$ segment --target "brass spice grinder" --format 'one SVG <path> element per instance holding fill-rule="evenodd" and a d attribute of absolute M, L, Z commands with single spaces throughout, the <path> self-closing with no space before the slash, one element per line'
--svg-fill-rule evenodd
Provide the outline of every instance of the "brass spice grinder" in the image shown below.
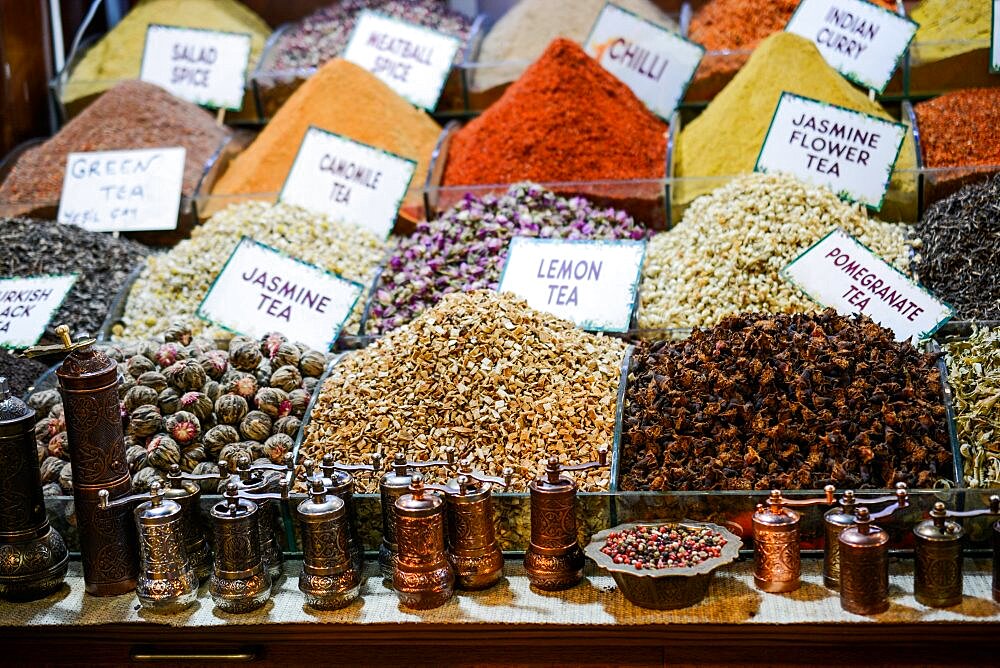
<path fill-rule="evenodd" d="M 874 615 L 885 611 L 889 608 L 888 533 L 871 522 L 890 516 L 899 509 L 908 506 L 904 490 L 899 505 L 871 514 L 867 508 L 859 507 L 856 512 L 856 525 L 843 531 L 838 538 L 840 553 L 840 597 L 841 607 L 846 611 L 861 615 Z"/>
<path fill-rule="evenodd" d="M 196 481 L 222 478 L 222 474 L 194 474 L 182 472 L 178 464 L 172 464 L 167 475 L 167 485 L 164 491 L 164 497 L 173 501 L 180 505 L 182 510 L 182 537 L 191 565 L 201 582 L 207 581 L 212 572 L 212 555 L 206 536 L 200 508 L 201 488 Z"/>
<path fill-rule="evenodd" d="M 823 573 L 824 585 L 831 589 L 839 591 L 840 583 L 839 535 L 845 530 L 856 524 L 856 511 L 859 503 L 864 505 L 871 510 L 875 506 L 898 501 L 898 494 L 869 498 L 858 499 L 852 490 L 846 490 L 841 497 L 840 504 L 824 514 L 824 536 L 825 534 Z M 896 485 L 897 490 L 906 490 L 906 484 L 901 482 Z"/>
<path fill-rule="evenodd" d="M 444 487 L 445 492 L 447 523 L 447 556 L 455 571 L 458 587 L 465 590 L 479 590 L 494 586 L 502 576 L 504 560 L 496 535 L 491 491 L 493 484 L 508 488 L 514 471 L 509 468 L 504 469 L 504 478 L 490 477 L 481 472 L 473 471 L 468 461 L 460 463 L 457 477 L 451 480 Z"/>
<path fill-rule="evenodd" d="M 407 493 L 395 500 L 395 529 L 398 550 L 393 561 L 392 583 L 402 606 L 415 609 L 428 609 L 438 607 L 447 602 L 454 594 L 455 573 L 445 554 L 445 501 L 440 495 L 424 488 L 422 475 L 414 473 Z"/>
<path fill-rule="evenodd" d="M 332 455 L 328 454 L 323 456 L 320 465 L 323 477 L 323 483 L 327 493 L 334 495 L 343 501 L 348 527 L 348 551 L 351 556 L 354 569 L 361 573 L 364 566 L 364 547 L 360 536 L 354 498 L 355 487 L 353 474 L 360 472 L 375 473 L 382 470 L 382 458 L 380 453 L 373 453 L 371 465 L 361 464 L 353 465 L 336 463 Z M 313 465 L 310 459 L 304 462 L 305 471 L 312 471 Z"/>
<path fill-rule="evenodd" d="M 238 457 L 235 472 L 230 475 L 228 463 L 221 460 L 218 465 L 223 478 L 235 483 L 241 492 L 254 493 L 276 492 L 283 475 L 290 470 L 291 454 L 285 457 L 286 465 L 282 466 L 270 464 L 251 464 L 249 457 L 245 455 Z M 258 535 L 260 542 L 260 552 L 264 565 L 273 581 L 282 575 L 283 554 L 278 543 L 275 530 L 275 509 L 268 500 L 279 497 L 263 497 L 255 514 L 258 525 Z"/>
<path fill-rule="evenodd" d="M 752 519 L 755 556 L 754 579 L 756 586 L 763 591 L 773 593 L 791 592 L 799 588 L 801 573 L 799 530 L 800 514 L 790 508 L 834 503 L 834 487 L 830 484 L 824 488 L 825 496 L 820 498 L 786 499 L 780 490 L 772 490 L 766 503 L 758 505 Z"/>

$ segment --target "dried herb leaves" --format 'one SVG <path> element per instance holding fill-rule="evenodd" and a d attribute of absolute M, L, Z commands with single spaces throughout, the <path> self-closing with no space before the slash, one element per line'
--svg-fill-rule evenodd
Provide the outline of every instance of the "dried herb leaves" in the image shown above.
<path fill-rule="evenodd" d="M 1000 487 L 1000 328 L 982 328 L 974 331 L 969 339 L 945 344 L 948 378 L 954 397 L 956 430 L 963 458 L 964 484 L 969 487 Z"/>

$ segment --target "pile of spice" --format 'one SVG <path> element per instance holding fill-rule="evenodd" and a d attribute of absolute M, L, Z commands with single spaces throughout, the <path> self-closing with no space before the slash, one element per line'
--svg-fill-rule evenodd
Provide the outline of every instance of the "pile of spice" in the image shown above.
<path fill-rule="evenodd" d="M 517 184 L 501 196 L 487 195 L 479 198 L 470 194 L 435 220 L 421 222 L 413 235 L 401 239 L 379 278 L 379 284 L 372 297 L 365 333 L 380 334 L 405 324 L 452 292 L 482 289 L 495 290 L 501 277 L 510 240 L 516 236 L 567 239 L 644 239 L 647 231 L 622 211 L 596 208 L 584 198 L 563 198 L 534 184 Z"/>
<path fill-rule="evenodd" d="M 459 38 L 464 45 L 469 33 L 470 20 L 460 12 L 451 10 L 443 0 L 343 0 L 317 10 L 281 33 L 269 51 L 263 67 L 264 71 L 279 71 L 315 68 L 340 55 L 348 43 L 355 26 L 357 17 L 362 11 L 369 10 L 396 19 L 430 28 L 438 32 Z M 463 48 L 456 55 L 457 62 L 462 58 Z"/>
<path fill-rule="evenodd" d="M 180 146 L 187 150 L 181 191 L 185 195 L 193 195 L 209 161 L 231 133 L 228 129 L 217 125 L 209 113 L 190 103 L 175 97 L 157 86 L 139 81 L 130 81 L 119 84 L 107 92 L 43 144 L 29 149 L 18 158 L 11 171 L 0 187 L 0 202 L 9 205 L 23 204 L 26 212 L 39 205 L 56 206 L 61 195 L 68 154 L 79 152 L 152 148 Z"/>
<path fill-rule="evenodd" d="M 298 88 L 247 149 L 235 159 L 213 189 L 214 195 L 251 194 L 277 194 L 281 189 L 307 130 L 313 126 L 418 162 L 406 200 L 409 206 L 421 206 L 422 192 L 430 159 L 441 129 L 426 113 L 407 102 L 374 75 L 354 64 L 340 59 L 334 59 L 325 65 Z"/>
<path fill-rule="evenodd" d="M 680 328 L 714 325 L 726 316 L 743 311 L 782 312 L 817 310 L 818 306 L 780 275 L 780 270 L 838 225 L 899 269 L 908 266 L 907 226 L 869 219 L 862 207 L 844 202 L 827 189 L 811 186 L 784 174 L 751 174 L 739 177 L 709 195 L 698 198 L 689 206 L 678 226 L 654 236 L 647 247 L 640 288 L 639 327 L 645 329 Z"/>
<path fill-rule="evenodd" d="M 586 41 L 597 18 L 605 4 L 604 0 L 521 0 L 501 16 L 485 37 L 476 58 L 477 66 L 471 70 L 472 89 L 482 91 L 514 81 L 521 75 L 527 65 L 540 57 L 552 40 L 560 37 L 582 44 Z M 650 0 L 618 0 L 615 4 L 626 10 L 673 32 L 679 31 L 677 25 Z"/>
<path fill-rule="evenodd" d="M 666 524 L 657 526 L 640 526 L 609 534 L 600 552 L 612 557 L 613 563 L 633 566 L 637 570 L 660 570 L 668 568 L 688 568 L 721 556 L 722 549 L 728 542 L 720 533 L 709 528 Z"/>
<path fill-rule="evenodd" d="M 471 458 L 474 468 L 495 474 L 510 465 L 514 470 L 512 490 L 523 491 L 553 453 L 565 464 L 595 460 L 598 448 L 611 446 L 614 431 L 617 393 L 626 344 L 617 339 L 584 333 L 569 322 L 531 309 L 526 302 L 512 295 L 482 290 L 446 295 L 438 305 L 364 349 L 347 354 L 331 371 L 310 414 L 299 456 L 317 459 L 328 452 L 343 462 L 367 461 L 370 454 L 378 450 L 388 454 L 403 450 L 414 461 L 443 456 L 442 447 L 453 446 L 459 458 Z M 582 490 L 609 489 L 609 470 L 601 467 L 581 475 Z M 356 480 L 363 492 L 377 490 L 377 475 Z"/>
<path fill-rule="evenodd" d="M 937 61 L 978 49 L 989 49 L 992 19 L 992 0 L 964 0 L 957 2 L 950 0 L 924 0 L 908 14 L 919 25 L 912 48 L 913 54 L 918 63 Z"/>
<path fill-rule="evenodd" d="M 147 28 L 153 24 L 249 34 L 251 39 L 251 52 L 249 70 L 253 68 L 271 31 L 268 25 L 243 3 L 236 0 L 141 0 L 114 28 L 89 50 L 71 73 L 62 95 L 63 103 L 96 94 L 123 80 L 139 78 Z"/>
<path fill-rule="evenodd" d="M 964 487 L 1000 487 L 1000 376 L 1000 328 L 974 328 L 969 338 L 944 344 L 949 381 L 952 390 L 955 413 L 955 426 L 963 460 Z"/>
<path fill-rule="evenodd" d="M 527 180 L 544 183 L 636 179 L 656 179 L 664 177 L 667 128 L 627 87 L 586 54 L 580 46 L 567 39 L 555 39 L 539 59 L 488 109 L 457 132 L 450 143 L 443 180 L 445 185 L 504 184 Z"/>
<path fill-rule="evenodd" d="M 997 261 L 1000 256 L 1000 174 L 978 184 L 965 186 L 957 192 L 931 206 L 914 229 L 914 234 L 919 237 L 921 243 L 915 245 L 919 250 L 912 263 L 912 270 L 921 283 L 937 297 L 951 305 L 958 319 L 1000 319 L 1000 278 L 997 271 Z"/>
<path fill-rule="evenodd" d="M 11 392 L 14 396 L 21 396 L 29 390 L 40 376 L 47 370 L 47 366 L 35 360 L 19 357 L 15 351 L 0 348 L 0 377 L 6 378 Z"/>
<path fill-rule="evenodd" d="M 980 165 L 985 166 L 1000 166 L 1000 88 L 976 88 L 947 93 L 933 99 L 917 103 L 914 108 L 920 135 L 921 152 L 924 166 L 933 168 Z"/>
<path fill-rule="evenodd" d="M 677 147 L 676 175 L 682 177 L 724 177 L 753 171 L 781 94 L 787 92 L 891 120 L 887 112 L 828 65 L 812 42 L 792 33 L 778 32 L 762 41 L 745 66 L 699 116 L 682 130 Z M 916 179 L 894 176 L 881 213 L 884 217 L 915 218 L 916 194 Z M 682 206 L 721 184 L 719 179 L 697 179 L 692 182 L 678 182 L 672 190 L 674 201 Z M 896 171 L 911 169 L 915 166 L 916 156 L 912 135 L 908 133 L 896 164 Z"/>
<path fill-rule="evenodd" d="M 227 352 L 205 337 L 196 337 L 185 324 L 175 324 L 166 332 L 162 343 L 149 340 L 101 348 L 118 364 L 121 379 L 118 389 L 126 419 L 125 433 L 126 455 L 136 491 L 146 490 L 155 479 L 163 482 L 173 463 L 192 473 L 218 473 L 218 461 L 225 461 L 234 467 L 241 456 L 281 463 L 286 453 L 291 452 L 309 401 L 328 362 L 329 355 L 289 341 L 281 334 L 270 334 L 257 341 L 240 335 L 230 340 Z M 59 390 L 49 389 L 33 393 L 28 402 L 40 415 L 35 430 L 45 494 L 54 495 L 72 492 L 72 474 L 68 460 L 66 426 Z"/>
<path fill-rule="evenodd" d="M 352 225 L 340 223 L 293 205 L 250 201 L 228 207 L 194 230 L 190 239 L 182 241 L 167 253 L 149 257 L 147 264 L 130 291 L 121 323 L 114 326 L 112 332 L 117 339 L 136 339 L 158 336 L 176 320 L 193 318 L 212 283 L 240 241 L 245 236 L 363 285 L 370 285 L 379 264 L 388 250 L 388 245 L 367 231 Z M 194 325 L 194 333 L 215 337 L 229 338 L 224 331 L 199 320 Z M 360 298 L 343 331 L 349 333 L 357 332 L 363 307 Z"/>
<path fill-rule="evenodd" d="M 707 330 L 696 330 L 686 341 L 641 343 L 633 352 L 623 420 L 620 487 L 624 490 L 818 489 L 830 483 L 840 488 L 887 488 L 900 481 L 917 488 L 931 487 L 938 480 L 951 478 L 952 459 L 937 355 L 921 353 L 908 342 L 896 342 L 892 331 L 864 318 L 846 318 L 828 309 L 820 314 L 736 315 Z"/>

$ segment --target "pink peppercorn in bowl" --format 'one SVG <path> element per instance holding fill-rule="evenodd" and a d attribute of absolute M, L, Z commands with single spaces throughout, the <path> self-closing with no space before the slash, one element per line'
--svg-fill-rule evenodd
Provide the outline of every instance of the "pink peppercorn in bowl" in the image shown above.
<path fill-rule="evenodd" d="M 635 605 L 646 608 L 664 610 L 688 607 L 699 602 L 706 596 L 714 571 L 736 559 L 743 542 L 735 535 L 717 524 L 685 521 L 646 521 L 623 524 L 596 534 L 585 549 L 586 555 L 602 568 L 611 574 L 625 598 Z"/>

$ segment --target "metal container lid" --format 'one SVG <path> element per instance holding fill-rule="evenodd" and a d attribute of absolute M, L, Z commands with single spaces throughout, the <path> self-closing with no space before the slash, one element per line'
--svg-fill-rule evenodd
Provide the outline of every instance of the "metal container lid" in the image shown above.
<path fill-rule="evenodd" d="M 213 518 L 223 521 L 229 521 L 243 519 L 254 514 L 257 510 L 257 504 L 253 501 L 239 496 L 239 486 L 233 479 L 226 484 L 223 500 L 217 503 L 212 507 L 210 512 Z"/>
<path fill-rule="evenodd" d="M 549 493 L 554 493 L 572 491 L 576 491 L 576 483 L 571 479 L 561 475 L 563 468 L 559 463 L 558 459 L 555 455 L 551 455 L 548 459 L 543 474 L 530 482 L 529 487 L 530 491 Z"/>
<path fill-rule="evenodd" d="M 297 511 L 306 521 L 317 518 L 332 519 L 342 516 L 345 512 L 345 504 L 338 496 L 329 493 L 321 477 L 314 477 L 310 482 L 309 497 L 302 501 L 297 507 Z"/>
<path fill-rule="evenodd" d="M 768 500 L 764 504 L 759 504 L 752 518 L 752 522 L 770 527 L 782 527 L 795 524 L 800 520 L 800 514 L 785 506 L 786 501 L 779 490 L 771 490 Z"/>
<path fill-rule="evenodd" d="M 168 523 L 176 518 L 181 511 L 181 506 L 173 500 L 164 497 L 164 491 L 159 481 L 154 481 L 151 485 L 149 494 L 150 499 L 136 507 L 134 513 L 137 520 L 144 525 L 160 525 Z"/>
<path fill-rule="evenodd" d="M 469 504 L 481 501 L 490 496 L 491 492 L 492 484 L 488 482 L 480 482 L 463 475 L 461 475 L 456 478 L 449 479 L 445 485 L 447 492 L 447 499 L 449 503 Z"/>
<path fill-rule="evenodd" d="M 927 541 L 942 542 L 952 542 L 961 540 L 964 534 L 964 530 L 960 524 L 947 518 L 947 511 L 945 505 L 941 502 L 936 502 L 930 512 L 931 519 L 920 522 L 914 528 L 914 534 L 919 538 Z"/>
<path fill-rule="evenodd" d="M 380 479 L 380 488 L 408 488 L 412 481 L 414 475 L 410 472 L 405 454 L 401 452 L 397 452 L 394 457 L 389 469 Z"/>
<path fill-rule="evenodd" d="M 833 508 L 824 514 L 824 521 L 829 524 L 841 527 L 853 526 L 856 522 L 856 516 L 855 514 L 857 506 L 856 499 L 853 491 L 847 490 L 841 498 L 840 505 Z"/>
<path fill-rule="evenodd" d="M 12 435 L 19 434 L 28 429 L 32 429 L 34 424 L 35 411 L 19 398 L 11 394 L 9 384 L 6 377 L 0 376 L 0 435 Z"/>
<path fill-rule="evenodd" d="M 848 529 L 841 533 L 839 539 L 840 543 L 849 547 L 865 548 L 872 547 L 879 547 L 886 544 L 889 539 L 888 534 L 878 526 L 871 524 L 870 514 L 867 508 L 861 506 L 856 513 L 856 526 Z"/>
<path fill-rule="evenodd" d="M 434 493 L 426 494 L 424 488 L 422 475 L 414 474 L 410 487 L 410 493 L 403 495 L 396 500 L 395 505 L 397 516 L 412 517 L 426 517 L 440 513 L 444 502 L 442 497 Z"/>

